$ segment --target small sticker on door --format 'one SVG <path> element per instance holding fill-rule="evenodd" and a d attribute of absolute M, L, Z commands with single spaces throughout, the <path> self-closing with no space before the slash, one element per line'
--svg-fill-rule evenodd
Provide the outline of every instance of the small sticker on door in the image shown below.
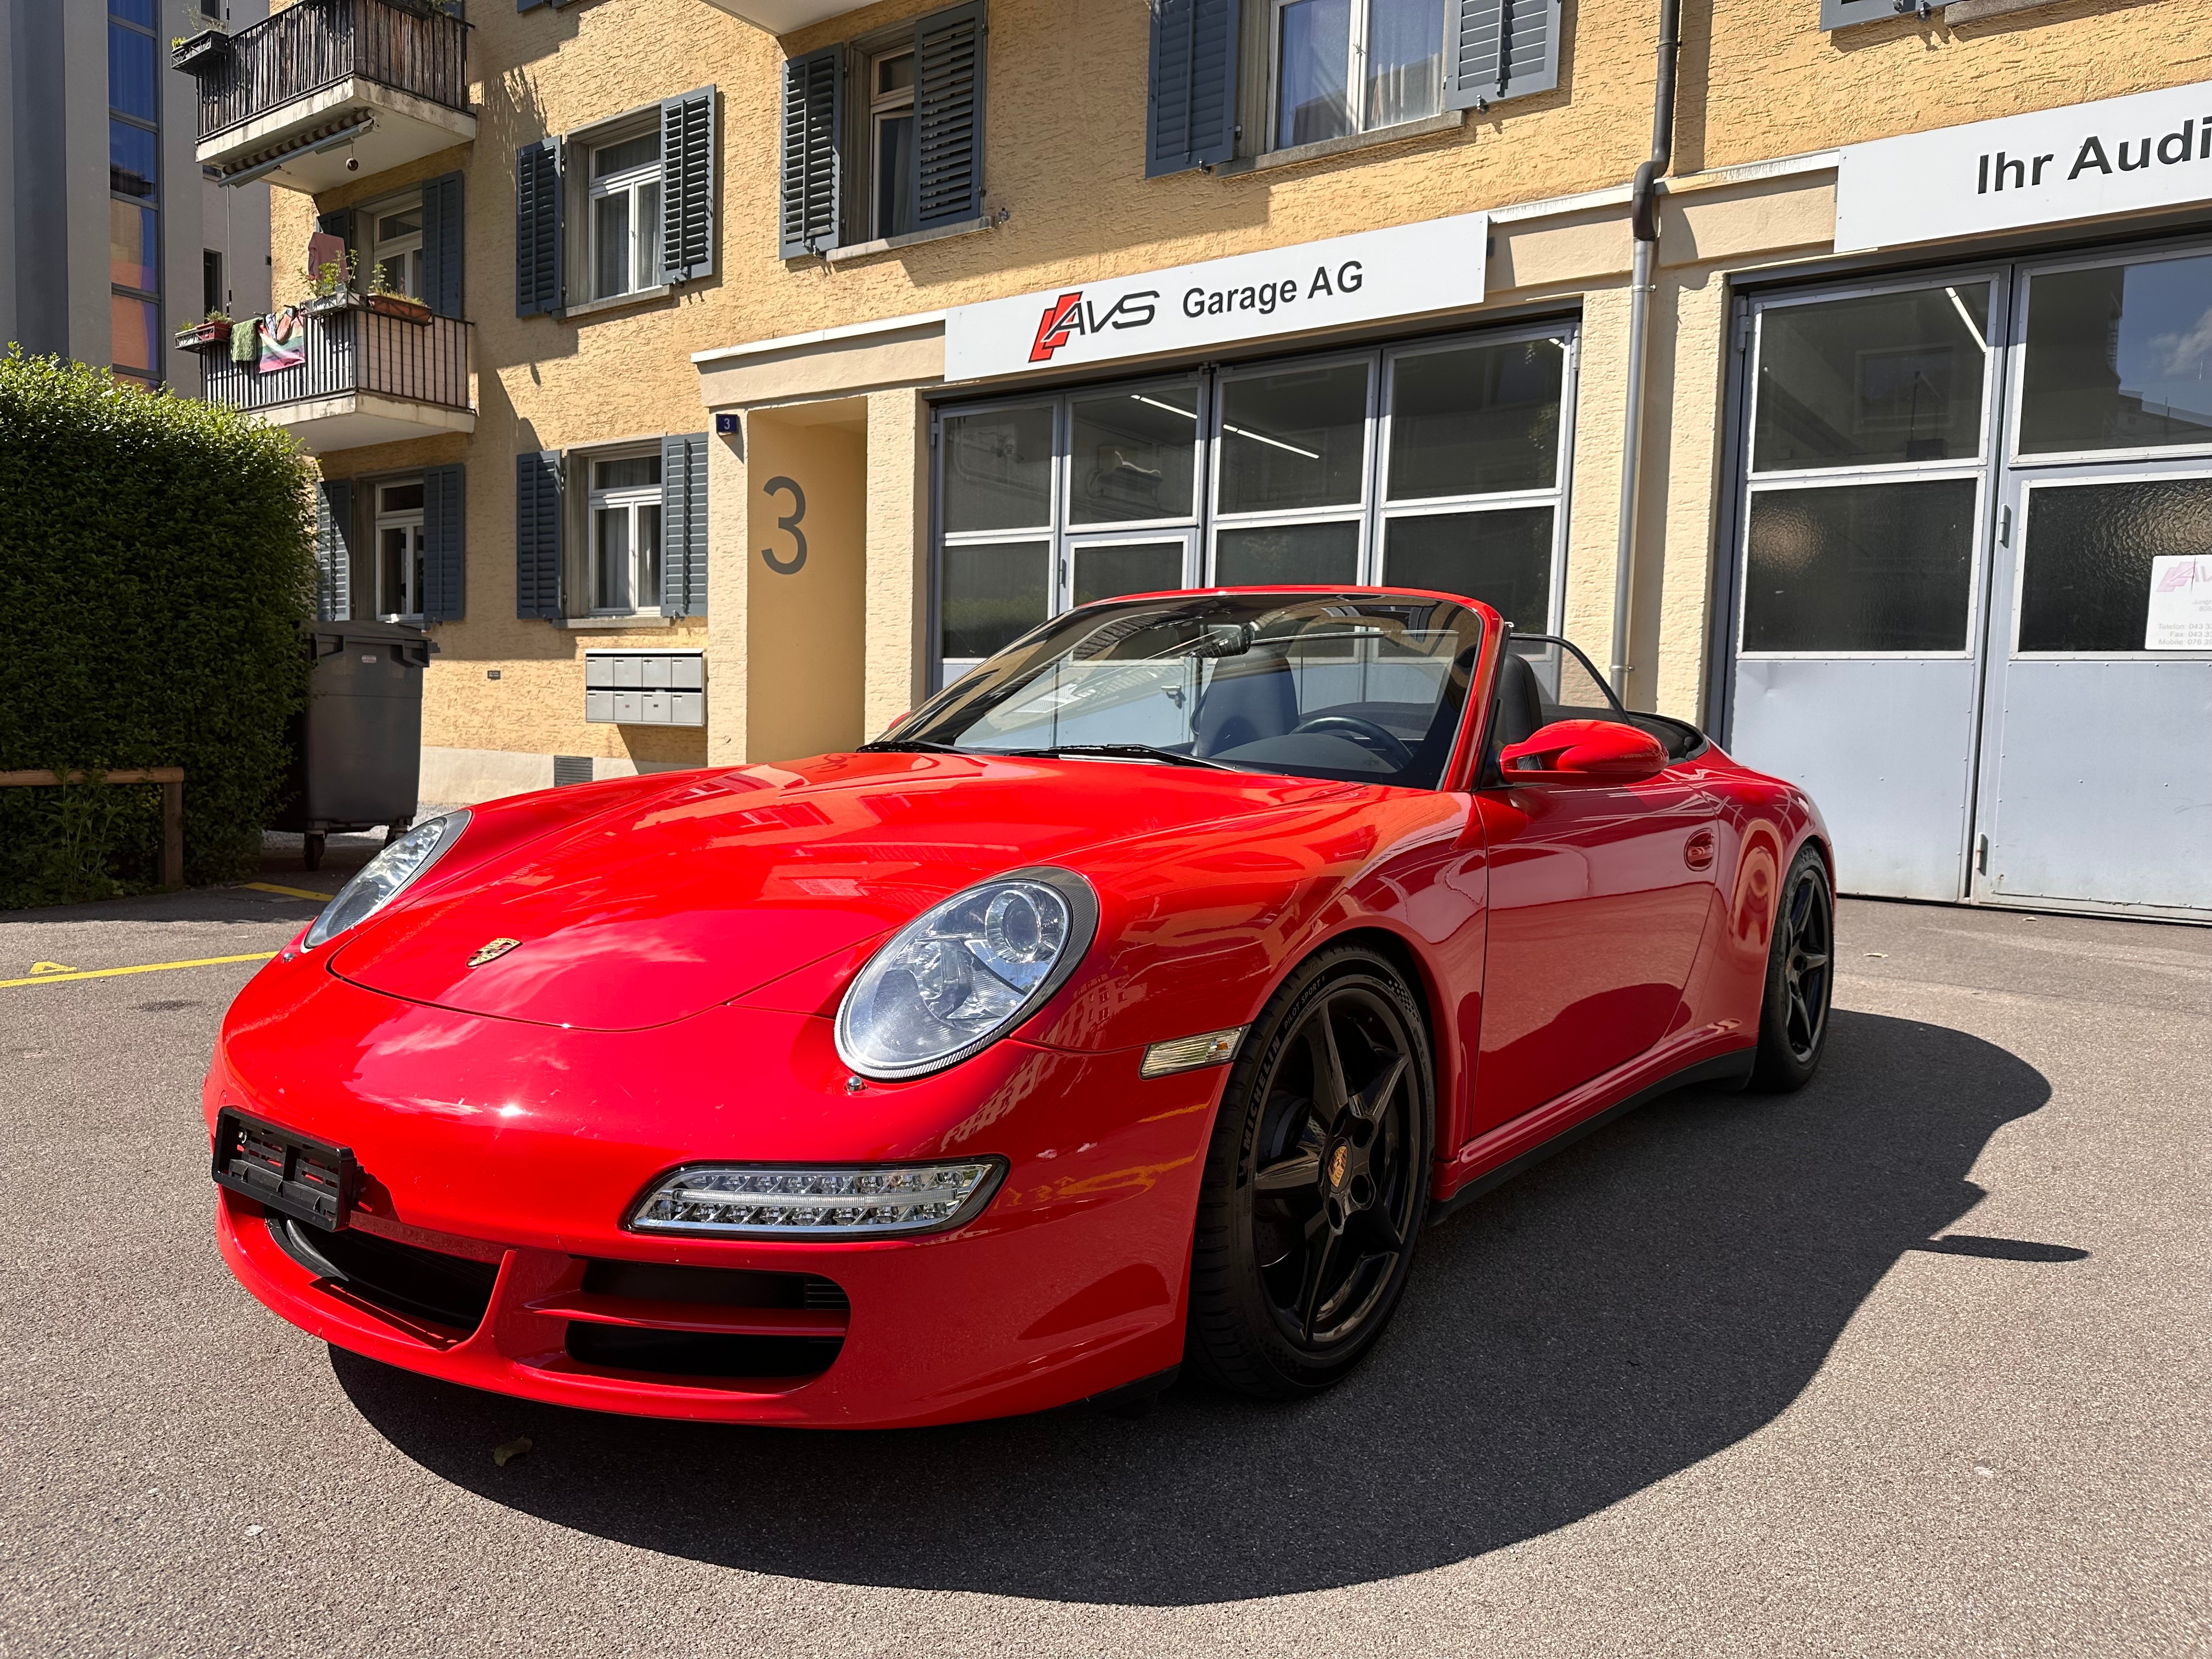
<path fill-rule="evenodd" d="M 2148 651 L 2212 651 L 2212 556 L 2157 556 L 2153 558 L 2144 649 Z"/>

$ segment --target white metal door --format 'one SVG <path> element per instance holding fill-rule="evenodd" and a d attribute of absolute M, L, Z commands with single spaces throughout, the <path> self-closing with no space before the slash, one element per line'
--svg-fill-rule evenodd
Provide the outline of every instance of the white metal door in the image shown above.
<path fill-rule="evenodd" d="M 2200 248 L 2145 258 L 2080 259 L 2024 270 L 2021 320 L 2013 343 L 2004 477 L 1972 896 L 1984 900 L 2212 918 L 2212 638 L 2189 623 L 2192 595 L 2212 603 L 2212 256 Z"/>
<path fill-rule="evenodd" d="M 1753 307 L 1746 479 L 1740 517 L 1729 749 L 1747 763 L 1802 785 L 1820 805 L 1834 839 L 1840 886 L 1846 891 L 1954 901 L 1962 896 L 1972 805 L 1990 504 L 1987 476 L 1999 402 L 1996 355 L 1990 348 L 2007 302 L 2004 274 L 1983 270 L 1953 278 L 1836 289 L 1763 301 Z"/>

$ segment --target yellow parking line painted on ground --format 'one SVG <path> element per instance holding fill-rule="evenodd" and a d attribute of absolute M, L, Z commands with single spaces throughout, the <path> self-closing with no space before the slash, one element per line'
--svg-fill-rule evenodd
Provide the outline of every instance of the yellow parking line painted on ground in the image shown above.
<path fill-rule="evenodd" d="M 0 980 L 0 988 L 40 985 L 198 967 L 269 960 L 278 953 L 270 951 L 106 969 L 37 975 L 30 977 Z"/>
<path fill-rule="evenodd" d="M 336 896 L 332 893 L 258 882 L 249 882 L 240 885 L 248 890 L 299 898 L 325 902 Z"/>

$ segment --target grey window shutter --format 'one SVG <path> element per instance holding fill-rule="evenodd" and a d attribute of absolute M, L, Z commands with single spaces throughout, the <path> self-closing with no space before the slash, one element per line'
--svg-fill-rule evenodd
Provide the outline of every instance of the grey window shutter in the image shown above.
<path fill-rule="evenodd" d="M 540 4 L 545 3 L 545 0 L 516 0 L 517 13 L 529 10 Z"/>
<path fill-rule="evenodd" d="M 1447 108 L 1465 108 L 1553 89 L 1558 83 L 1561 0 L 1453 0 L 1452 24 L 1448 42 Z"/>
<path fill-rule="evenodd" d="M 317 224 L 319 233 L 339 236 L 351 247 L 354 238 L 354 212 L 349 209 L 319 216 Z"/>
<path fill-rule="evenodd" d="M 350 592 L 353 484 L 349 479 L 323 480 L 319 486 L 316 509 L 317 617 L 324 621 L 351 620 Z"/>
<path fill-rule="evenodd" d="M 707 611 L 708 520 L 707 483 L 708 434 L 664 436 L 662 461 L 661 570 L 661 614 L 671 617 L 705 615 Z"/>
<path fill-rule="evenodd" d="M 980 3 L 957 7 L 921 20 L 916 27 L 915 146 L 918 171 L 916 227 L 921 230 L 974 219 L 982 213 L 983 187 L 985 9 Z"/>
<path fill-rule="evenodd" d="M 561 458 L 556 451 L 518 453 L 516 486 L 516 589 L 518 617 L 558 620 L 562 615 L 562 500 Z"/>
<path fill-rule="evenodd" d="M 787 258 L 823 252 L 839 244 L 842 183 L 839 143 L 842 110 L 843 48 L 834 46 L 785 64 L 780 228 L 781 257 Z"/>
<path fill-rule="evenodd" d="M 454 318 L 463 317 L 464 175 L 458 171 L 426 181 L 422 190 L 422 238 L 424 297 L 436 314 Z"/>
<path fill-rule="evenodd" d="M 1155 0 L 1152 13 L 1151 58 L 1146 176 L 1156 177 L 1229 161 L 1235 155 L 1239 33 L 1239 0 Z"/>
<path fill-rule="evenodd" d="M 715 202 L 715 90 L 708 88 L 664 100 L 661 106 L 663 187 L 662 282 L 672 284 L 710 276 L 714 270 Z"/>
<path fill-rule="evenodd" d="M 422 616 L 427 622 L 459 620 L 465 615 L 465 469 L 459 463 L 426 470 L 423 475 L 423 511 L 424 592 L 421 598 Z"/>
<path fill-rule="evenodd" d="M 562 158 L 559 139 L 549 138 L 519 149 L 516 160 L 516 315 L 520 316 L 557 312 L 562 307 Z"/>

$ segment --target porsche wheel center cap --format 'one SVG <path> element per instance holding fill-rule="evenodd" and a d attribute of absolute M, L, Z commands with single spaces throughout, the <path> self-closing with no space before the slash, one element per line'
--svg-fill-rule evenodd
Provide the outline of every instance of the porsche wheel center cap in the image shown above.
<path fill-rule="evenodd" d="M 518 939 L 502 937 L 491 939 L 478 948 L 469 959 L 467 965 L 471 969 L 482 966 L 498 958 L 518 946 L 520 942 Z"/>
<path fill-rule="evenodd" d="M 1327 1177 L 1328 1184 L 1332 1189 L 1341 1188 L 1344 1184 L 1349 1161 L 1349 1150 L 1347 1146 L 1340 1143 L 1330 1156 L 1327 1166 Z"/>

